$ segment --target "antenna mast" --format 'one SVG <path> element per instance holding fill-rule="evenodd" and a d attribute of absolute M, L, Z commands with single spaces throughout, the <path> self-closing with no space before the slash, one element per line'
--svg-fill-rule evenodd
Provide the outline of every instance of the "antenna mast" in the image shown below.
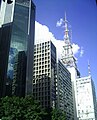
<path fill-rule="evenodd" d="M 91 75 L 91 73 L 89 60 L 88 61 L 88 73 L 90 77 Z"/>

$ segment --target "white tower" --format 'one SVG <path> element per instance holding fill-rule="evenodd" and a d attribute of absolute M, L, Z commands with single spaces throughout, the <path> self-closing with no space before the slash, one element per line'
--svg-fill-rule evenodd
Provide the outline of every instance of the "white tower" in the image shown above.
<path fill-rule="evenodd" d="M 76 105 L 76 79 L 80 77 L 80 74 L 77 68 L 76 61 L 76 60 L 73 53 L 72 48 L 71 39 L 70 32 L 68 26 L 68 22 L 66 18 L 66 14 L 65 13 L 65 18 L 64 23 L 65 27 L 64 36 L 64 42 L 62 55 L 62 59 L 61 59 L 64 64 L 71 74 L 72 88 L 73 97 L 74 111 L 74 120 L 77 120 L 77 116 Z"/>
<path fill-rule="evenodd" d="M 76 62 L 75 64 L 76 61 L 73 54 L 71 41 L 71 37 L 70 32 L 68 28 L 68 22 L 66 18 L 66 12 L 65 14 L 65 18 L 64 23 L 65 27 L 64 36 L 64 42 L 62 56 L 62 62 L 68 67 L 75 67 L 76 69 Z"/>

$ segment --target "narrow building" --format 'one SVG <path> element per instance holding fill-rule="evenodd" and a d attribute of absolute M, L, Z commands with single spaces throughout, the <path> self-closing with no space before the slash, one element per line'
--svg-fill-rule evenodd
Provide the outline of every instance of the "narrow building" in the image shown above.
<path fill-rule="evenodd" d="M 66 68 L 63 63 L 59 60 L 58 59 L 57 68 L 57 75 L 56 90 L 57 102 L 56 106 L 57 104 L 57 109 L 62 110 L 64 113 L 65 111 L 66 116 L 66 120 L 74 120 L 74 116 L 73 101 L 72 88 L 71 75 L 70 73 Z"/>
<path fill-rule="evenodd" d="M 34 48 L 34 66 L 33 70 L 34 68 L 33 77 L 33 95 L 36 100 L 40 101 L 40 105 L 41 104 L 43 108 L 48 108 L 55 107 L 56 95 L 56 49 L 52 42 L 50 41 L 46 41 L 48 42 L 43 42 L 35 45 Z"/>

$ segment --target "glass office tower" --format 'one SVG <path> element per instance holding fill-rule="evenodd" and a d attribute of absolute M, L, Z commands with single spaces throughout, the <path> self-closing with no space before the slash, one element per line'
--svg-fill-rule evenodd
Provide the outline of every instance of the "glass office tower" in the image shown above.
<path fill-rule="evenodd" d="M 4 74 L 1 73 L 2 79 L 1 78 L 2 86 L 2 92 L 1 96 L 7 94 L 9 94 L 5 92 L 7 87 L 7 89 L 11 87 L 13 96 L 14 95 L 21 96 L 25 96 L 25 94 L 31 94 L 32 92 L 32 80 L 33 56 L 34 40 L 34 36 L 35 18 L 35 7 L 32 1 L 33 0 L 13 0 L 12 3 L 8 4 L 7 1 L 3 2 L 2 0 L 1 8 L 2 8 L 0 12 L 2 12 L 3 17 L 2 18 L 1 25 L 0 40 L 0 46 L 2 46 L 2 50 L 0 52 L 3 52 L 5 48 L 6 53 L 4 53 L 3 60 L 4 58 L 4 63 L 2 60 L 2 62 L 0 61 L 1 66 L 2 64 L 2 69 L 0 70 L 4 69 Z M 5 46 L 5 42 L 6 40 L 6 44 Z M 3 53 L 2 54 L 3 56 Z"/>

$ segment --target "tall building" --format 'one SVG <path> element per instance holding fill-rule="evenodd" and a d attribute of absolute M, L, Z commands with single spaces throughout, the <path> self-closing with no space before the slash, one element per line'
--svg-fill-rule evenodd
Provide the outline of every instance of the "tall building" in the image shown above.
<path fill-rule="evenodd" d="M 64 21 L 65 25 L 64 38 L 64 42 L 62 55 L 62 59 L 61 59 L 63 64 L 64 64 L 71 74 L 72 87 L 73 99 L 73 103 L 74 107 L 73 105 L 74 109 L 74 120 L 77 120 L 77 116 L 76 103 L 76 78 L 80 77 L 80 74 L 77 68 L 76 61 L 76 60 L 73 53 L 72 49 L 71 38 L 70 32 L 68 28 L 68 22 L 66 18 L 66 14 L 65 16 L 65 20 Z"/>
<path fill-rule="evenodd" d="M 77 91 L 77 102 L 76 100 L 77 104 L 77 116 L 79 119 L 80 120 L 97 120 L 96 115 L 96 97 L 94 84 L 91 76 L 87 76 L 89 77 L 84 77 L 76 79 Z"/>
<path fill-rule="evenodd" d="M 40 103 L 42 106 L 42 107 L 46 108 L 55 107 L 56 95 L 56 82 L 55 84 L 56 80 L 56 49 L 52 42 L 51 41 L 47 41 L 47 42 L 40 43 L 35 45 L 34 48 L 34 64 L 33 81 L 33 95 L 35 99 L 40 101 Z"/>
<path fill-rule="evenodd" d="M 57 108 L 60 110 L 64 111 L 66 114 L 66 120 L 74 120 L 74 116 L 73 101 L 72 90 L 71 75 L 70 73 L 66 68 L 63 63 L 59 60 L 58 59 L 57 68 L 57 80 L 56 84 L 57 82 L 56 89 L 57 103 Z"/>
<path fill-rule="evenodd" d="M 12 88 L 12 93 L 15 95 L 19 95 L 24 96 L 24 94 L 28 94 L 32 93 L 32 73 L 33 63 L 34 45 L 34 36 L 35 18 L 35 6 L 32 1 L 33 0 L 8 0 L 2 0 L 0 12 L 0 58 L 3 58 L 1 59 L 0 60 L 0 97 L 6 95 L 6 87 L 7 89 L 11 80 Z"/>
<path fill-rule="evenodd" d="M 89 75 L 87 77 L 83 77 L 76 79 L 76 86 L 77 96 L 76 100 L 77 110 L 77 118 L 80 120 L 97 120 L 97 116 L 96 111 L 97 113 L 96 109 L 97 111 L 96 104 L 96 96 L 94 82 L 93 82 L 90 70 L 90 65 L 88 62 L 88 69 Z"/>
<path fill-rule="evenodd" d="M 72 86 L 73 97 L 74 109 L 74 120 L 95 120 L 97 119 L 96 116 L 96 98 L 95 89 L 92 78 L 90 74 L 90 67 L 88 64 L 89 76 L 87 77 L 80 77 L 80 72 L 79 72 L 77 67 L 75 58 L 73 54 L 71 41 L 69 40 L 71 40 L 70 36 L 70 32 L 68 28 L 68 22 L 66 18 L 66 15 L 65 17 L 65 22 L 64 20 L 65 25 L 65 29 L 64 42 L 65 42 L 63 46 L 62 60 L 63 64 L 64 64 L 71 74 Z"/>

